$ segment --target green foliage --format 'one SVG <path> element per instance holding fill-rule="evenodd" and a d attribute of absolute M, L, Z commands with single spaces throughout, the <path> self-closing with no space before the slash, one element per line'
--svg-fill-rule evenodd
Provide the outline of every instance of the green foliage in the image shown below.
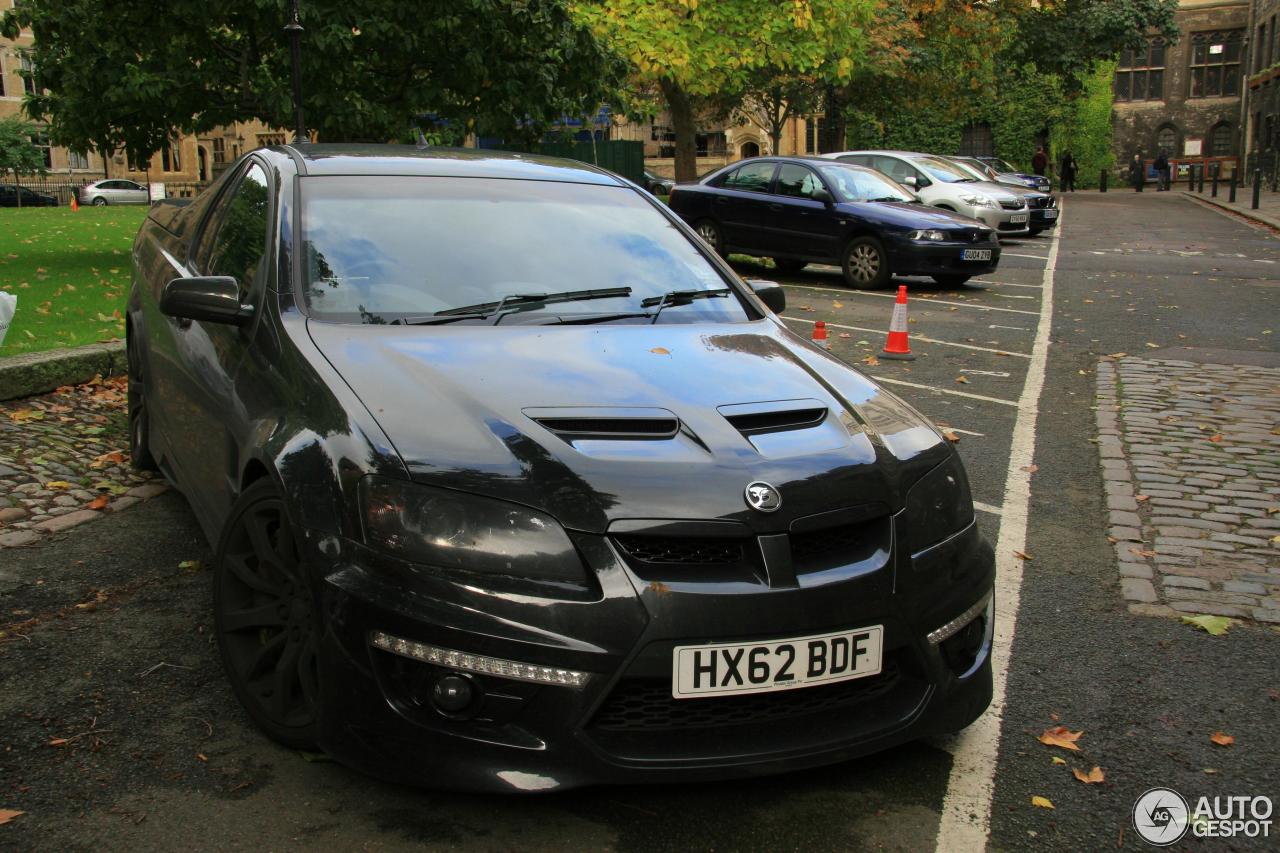
<path fill-rule="evenodd" d="M 520 127 L 535 135 L 562 116 L 592 110 L 616 93 L 623 66 L 569 15 L 568 0 L 309 0 L 301 5 L 304 104 L 308 123 L 326 141 L 384 141 L 398 137 L 417 115 L 431 112 L 481 132 L 510 132 Z M 3 17 L 3 31 L 12 37 L 20 25 L 30 26 L 36 37 L 33 59 L 46 92 L 26 98 L 29 115 L 50 121 L 53 140 L 66 146 L 145 155 L 159 149 L 176 131 L 199 132 L 240 120 L 258 119 L 277 127 L 293 126 L 288 47 L 282 32 L 287 6 L 282 0 L 170 0 L 162 6 L 109 0 L 28 0 Z"/>
<path fill-rule="evenodd" d="M 1079 164 L 1078 187 L 1095 187 L 1102 170 L 1111 170 L 1115 164 L 1112 142 L 1112 77 L 1115 66 L 1113 62 L 1100 64 L 1093 74 L 1085 81 L 1083 91 L 1065 104 L 1060 117 L 1054 125 L 1050 138 L 1051 150 L 1059 156 L 1066 151 L 1072 152 Z"/>
<path fill-rule="evenodd" d="M 1058 117 L 1062 97 L 1060 79 L 1053 75 L 1041 73 L 1034 65 L 1028 64 L 1002 76 L 995 101 L 991 108 L 982 112 L 979 118 L 991 125 L 997 155 L 1029 171 L 1039 136 L 1053 126 Z"/>
<path fill-rule="evenodd" d="M 32 142 L 31 138 L 35 131 L 31 125 L 16 116 L 0 119 L 0 177 L 8 173 L 16 176 L 21 173 L 45 174 L 43 151 Z"/>

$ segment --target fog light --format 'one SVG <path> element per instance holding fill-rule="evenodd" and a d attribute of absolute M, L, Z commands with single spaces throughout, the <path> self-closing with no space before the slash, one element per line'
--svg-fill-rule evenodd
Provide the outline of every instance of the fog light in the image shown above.
<path fill-rule="evenodd" d="M 958 633 L 982 613 L 987 607 L 992 595 L 989 591 L 985 596 L 961 614 L 928 634 L 927 640 L 934 645 L 938 645 Z"/>
<path fill-rule="evenodd" d="M 444 712 L 453 714 L 464 710 L 471 704 L 474 698 L 474 691 L 469 681 L 464 676 L 450 675 L 437 680 L 432 691 L 433 701 L 437 708 Z"/>
<path fill-rule="evenodd" d="M 445 668 L 472 672 L 523 681 L 580 688 L 586 684 L 589 677 L 588 673 L 505 660 L 446 649 L 388 635 L 382 632 L 373 632 L 369 641 L 376 647 L 392 653 Z"/>

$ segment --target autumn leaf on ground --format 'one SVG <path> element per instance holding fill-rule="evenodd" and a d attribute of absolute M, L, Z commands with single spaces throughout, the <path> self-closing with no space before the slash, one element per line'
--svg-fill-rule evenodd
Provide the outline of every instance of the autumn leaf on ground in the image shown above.
<path fill-rule="evenodd" d="M 195 757 L 202 762 L 207 762 L 208 758 L 205 754 L 201 753 L 196 753 Z"/>
<path fill-rule="evenodd" d="M 1151 342 L 1146 342 L 1146 346 L 1150 348 L 1160 348 L 1161 346 L 1160 344 Z"/>
<path fill-rule="evenodd" d="M 1049 799 L 1041 796 L 1032 796 L 1031 801 L 1032 805 L 1037 807 L 1049 809 L 1056 809 Z"/>
<path fill-rule="evenodd" d="M 799 305 L 799 310 L 810 312 L 816 310 L 812 306 L 808 305 Z"/>
<path fill-rule="evenodd" d="M 1198 627 L 1214 636 L 1219 636 L 1226 633 L 1229 628 L 1234 624 L 1234 620 L 1227 617 L 1210 615 L 1184 616 L 1180 617 L 1183 623 Z"/>
<path fill-rule="evenodd" d="M 649 352 L 656 354 L 663 355 L 669 355 L 670 351 L 663 347 L 650 348 Z"/>
<path fill-rule="evenodd" d="M 844 307 L 844 303 L 837 301 L 832 301 L 832 309 L 839 309 Z"/>
<path fill-rule="evenodd" d="M 1224 747 L 1233 745 L 1235 741 L 1233 736 L 1228 735 L 1220 731 L 1218 731 L 1211 735 L 1209 739 L 1215 744 Z"/>
<path fill-rule="evenodd" d="M 200 560 L 186 560 L 178 563 L 178 568 L 193 572 L 198 572 L 203 570 L 203 566 Z"/>
<path fill-rule="evenodd" d="M 15 818 L 24 814 L 26 812 L 16 810 L 0 809 L 0 825 L 6 824 Z"/>
<path fill-rule="evenodd" d="M 1104 774 L 1100 767 L 1096 766 L 1087 773 L 1077 768 L 1073 768 L 1073 775 L 1081 782 L 1087 784 L 1095 784 L 1104 782 L 1105 778 Z"/>
<path fill-rule="evenodd" d="M 948 441 L 952 443 L 958 443 L 960 439 L 959 435 L 950 430 L 943 430 L 942 433 L 943 437 Z"/>
<path fill-rule="evenodd" d="M 64 490 L 72 488 L 72 484 L 66 481 L 50 481 L 45 484 L 46 489 L 59 490 Z"/>
<path fill-rule="evenodd" d="M 94 510 L 99 510 L 103 508 L 107 505 L 109 499 L 106 495 L 102 495 L 89 502 L 86 506 L 87 509 Z"/>
<path fill-rule="evenodd" d="M 955 378 L 955 382 L 962 384 L 969 384 L 969 380 L 966 376 L 962 375 Z"/>
<path fill-rule="evenodd" d="M 9 418 L 15 422 L 20 422 L 32 420 L 44 420 L 44 412 L 39 410 L 21 409 L 9 413 Z"/>
<path fill-rule="evenodd" d="M 1131 546 L 1129 550 L 1132 553 L 1138 556 L 1146 558 L 1151 558 L 1156 556 L 1156 552 L 1152 550 L 1136 548 Z"/>
<path fill-rule="evenodd" d="M 1125 352 L 1116 352 L 1118 353 L 1113 353 L 1108 357 L 1115 358 L 1121 358 L 1129 355 Z"/>
<path fill-rule="evenodd" d="M 1043 744 L 1075 751 L 1079 749 L 1075 742 L 1083 735 L 1083 731 L 1072 732 L 1064 726 L 1057 726 L 1044 731 L 1038 739 Z"/>
<path fill-rule="evenodd" d="M 60 747 L 66 745 L 69 741 L 65 738 L 53 738 L 48 742 L 48 746 L 56 747 Z"/>
<path fill-rule="evenodd" d="M 1014 556 L 1022 560 L 1027 561 L 1031 561 L 1033 558 L 1028 554 L 1024 552 L 1019 550 L 1014 550 Z"/>
<path fill-rule="evenodd" d="M 1067 763 L 1066 760 L 1061 758 L 1057 756 L 1051 756 L 1051 763 L 1055 765 L 1064 765 Z"/>
<path fill-rule="evenodd" d="M 880 360 L 874 355 L 867 355 L 862 358 L 861 362 L 870 366 L 876 366 L 880 364 Z"/>
<path fill-rule="evenodd" d="M 1216 434 L 1207 440 L 1214 443 L 1220 443 L 1224 437 L 1220 434 Z"/>
<path fill-rule="evenodd" d="M 1033 463 L 1026 466 L 1022 466 L 1020 470 L 1025 471 L 1030 473 L 1034 473 L 1038 471 L 1038 465 Z"/>
<path fill-rule="evenodd" d="M 1135 495 L 1135 501 L 1139 502 L 1143 502 L 1149 500 L 1149 495 Z"/>
<path fill-rule="evenodd" d="M 839 332 L 838 337 L 842 339 L 849 339 L 852 337 L 851 334 L 847 333 L 840 333 Z"/>

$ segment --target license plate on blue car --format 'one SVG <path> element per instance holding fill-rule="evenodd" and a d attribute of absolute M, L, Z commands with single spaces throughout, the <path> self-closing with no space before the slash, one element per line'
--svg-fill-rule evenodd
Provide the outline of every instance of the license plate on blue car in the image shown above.
<path fill-rule="evenodd" d="M 962 251 L 962 260 L 971 261 L 990 261 L 992 257 L 992 251 L 989 249 L 966 249 Z"/>

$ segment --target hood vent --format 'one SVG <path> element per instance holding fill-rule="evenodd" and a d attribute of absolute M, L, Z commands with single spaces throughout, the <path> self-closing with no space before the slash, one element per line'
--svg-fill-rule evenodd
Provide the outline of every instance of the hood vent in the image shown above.
<path fill-rule="evenodd" d="M 745 436 L 809 429 L 820 425 L 826 419 L 828 408 L 816 400 L 790 400 L 722 406 L 717 409 L 735 428 Z"/>
<path fill-rule="evenodd" d="M 664 409 L 594 408 L 548 408 L 544 409 L 524 409 L 524 414 L 566 442 L 593 440 L 663 440 L 675 437 L 681 424 L 674 414 Z"/>

